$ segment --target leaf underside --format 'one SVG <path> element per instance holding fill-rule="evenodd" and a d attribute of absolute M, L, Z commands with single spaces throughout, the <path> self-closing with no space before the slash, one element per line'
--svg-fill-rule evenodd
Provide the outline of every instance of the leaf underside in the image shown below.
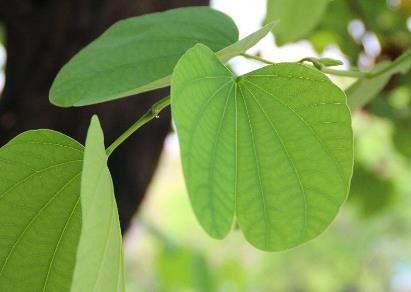
<path fill-rule="evenodd" d="M 27 131 L 18 136 L 0 149 L 0 224 L 1 228 L 0 253 L 0 291 L 68 291 L 71 283 L 72 273 L 75 263 L 76 249 L 80 234 L 81 222 L 80 189 L 80 182 L 83 154 L 83 146 L 65 135 L 48 130 Z"/>
<path fill-rule="evenodd" d="M 171 92 L 171 104 L 181 148 L 184 174 L 193 209 L 201 225 L 214 238 L 224 238 L 231 229 L 235 217 L 248 242 L 261 249 L 275 251 L 293 247 L 309 240 L 321 233 L 332 221 L 347 195 L 353 164 L 353 140 L 350 115 L 344 93 L 319 71 L 301 64 L 285 63 L 268 66 L 237 78 L 220 62 L 212 51 L 203 45 L 196 45 L 181 58 L 174 71 Z"/>

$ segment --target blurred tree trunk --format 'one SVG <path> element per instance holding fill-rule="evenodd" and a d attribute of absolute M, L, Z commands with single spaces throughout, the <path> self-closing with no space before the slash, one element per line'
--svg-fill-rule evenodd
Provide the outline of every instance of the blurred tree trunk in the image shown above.
<path fill-rule="evenodd" d="M 80 141 L 84 141 L 91 114 L 98 113 L 106 136 L 106 143 L 110 143 L 135 120 L 148 109 L 153 102 L 167 94 L 167 90 L 162 90 L 106 104 L 82 108 L 59 109 L 48 103 L 48 92 L 54 77 L 58 71 L 72 56 L 116 21 L 127 17 L 184 6 L 208 5 L 208 0 L 39 0 L 0 0 L 0 21 L 5 25 L 6 31 L 7 62 L 6 67 L 6 83 L 0 102 L 0 144 L 3 145 L 20 132 L 31 129 L 42 128 L 50 128 L 63 132 Z M 170 113 L 165 111 L 160 118 L 147 125 L 120 147 L 110 159 L 110 165 L 115 185 L 122 229 L 125 230 L 141 202 L 157 164 L 164 140 L 169 130 L 170 122 Z"/>

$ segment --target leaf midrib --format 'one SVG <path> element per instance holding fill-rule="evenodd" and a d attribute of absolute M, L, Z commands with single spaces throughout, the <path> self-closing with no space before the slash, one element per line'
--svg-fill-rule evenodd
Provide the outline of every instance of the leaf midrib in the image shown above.
<path fill-rule="evenodd" d="M 190 130 L 191 135 L 190 135 L 187 148 L 187 158 L 188 156 L 187 163 L 188 173 L 191 173 L 191 155 L 194 138 L 195 134 L 200 123 L 200 122 L 204 116 L 205 112 L 211 101 L 221 90 L 228 85 L 229 85 L 230 81 L 226 82 L 217 89 L 211 96 L 211 97 L 201 104 L 198 111 L 198 118 L 192 126 Z"/>
<path fill-rule="evenodd" d="M 217 149 L 219 144 L 219 139 L 223 127 L 223 123 L 229 103 L 229 102 L 234 84 L 233 84 L 229 90 L 228 93 L 225 103 L 224 109 L 219 121 L 218 126 L 217 132 L 214 139 L 211 153 L 215 155 L 211 155 L 211 159 L 210 164 L 208 176 L 208 183 L 210 186 L 210 192 L 211 210 L 213 210 L 214 215 L 215 213 L 215 206 L 214 199 L 217 197 L 214 192 L 214 188 L 215 184 L 213 183 L 212 182 L 214 178 L 215 170 L 215 166 Z M 219 225 L 216 221 L 216 216 L 212 216 L 212 220 L 214 224 L 215 227 L 219 226 Z"/>
<path fill-rule="evenodd" d="M 264 248 L 267 248 L 271 237 L 271 234 L 269 230 L 270 220 L 269 215 L 267 211 L 267 204 L 263 186 L 262 181 L 261 172 L 261 168 L 258 157 L 253 130 L 251 119 L 245 99 L 245 97 L 241 89 L 241 85 L 238 85 L 240 95 L 242 98 L 245 110 L 245 113 L 247 117 L 249 127 L 249 131 L 252 143 L 253 149 L 254 160 L 257 172 L 258 182 L 258 186 L 260 197 L 261 202 L 263 206 L 264 230 L 265 230 L 264 235 Z"/>

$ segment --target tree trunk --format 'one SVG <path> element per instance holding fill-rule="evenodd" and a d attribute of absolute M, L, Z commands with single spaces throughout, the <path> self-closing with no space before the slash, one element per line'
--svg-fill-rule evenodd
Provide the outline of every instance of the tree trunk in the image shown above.
<path fill-rule="evenodd" d="M 161 90 L 105 104 L 80 108 L 63 109 L 52 106 L 48 101 L 48 91 L 57 72 L 72 56 L 116 21 L 127 17 L 184 6 L 207 5 L 208 0 L 170 0 L 51 0 L 0 0 L 0 20 L 5 25 L 6 31 L 7 62 L 6 67 L 6 82 L 0 103 L 0 144 L 3 145 L 16 135 L 25 130 L 40 128 L 48 128 L 58 130 L 80 141 L 84 141 L 88 125 L 92 114 L 98 114 L 106 137 L 106 143 L 110 143 L 141 115 L 158 99 L 166 95 L 169 90 Z M 169 130 L 170 120 L 170 112 L 164 111 L 160 117 L 147 125 L 122 145 L 112 156 L 109 164 L 114 180 L 122 230 L 126 229 L 143 198 L 146 189 L 156 167 L 164 140 Z"/>

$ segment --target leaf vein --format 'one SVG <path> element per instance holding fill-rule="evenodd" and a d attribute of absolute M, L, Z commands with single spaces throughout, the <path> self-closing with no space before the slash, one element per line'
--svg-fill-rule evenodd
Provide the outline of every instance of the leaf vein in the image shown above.
<path fill-rule="evenodd" d="M 303 238 L 306 229 L 307 221 L 307 212 L 308 214 L 307 205 L 307 200 L 305 191 L 301 179 L 300 174 L 299 174 L 294 161 L 287 149 L 286 147 L 283 139 L 274 125 L 272 121 L 267 114 L 253 93 L 246 87 L 247 89 L 250 93 L 258 106 L 263 115 L 270 125 L 272 129 L 274 134 L 278 139 L 280 143 L 281 147 L 289 162 L 297 179 L 302 196 L 304 209 L 303 220 L 303 224 L 301 233 L 300 237 Z"/>
<path fill-rule="evenodd" d="M 262 184 L 261 169 L 259 162 L 258 155 L 255 142 L 255 139 L 252 126 L 251 119 L 245 99 L 244 95 L 241 89 L 241 87 L 239 84 L 239 93 L 242 98 L 245 109 L 245 112 L 248 119 L 249 130 L 251 138 L 253 149 L 253 154 L 257 173 L 259 189 L 260 199 L 263 206 L 264 230 L 265 228 L 264 239 L 264 248 L 268 248 L 269 244 L 270 231 L 268 226 L 269 224 L 269 218 L 268 216 L 266 200 Z"/>

